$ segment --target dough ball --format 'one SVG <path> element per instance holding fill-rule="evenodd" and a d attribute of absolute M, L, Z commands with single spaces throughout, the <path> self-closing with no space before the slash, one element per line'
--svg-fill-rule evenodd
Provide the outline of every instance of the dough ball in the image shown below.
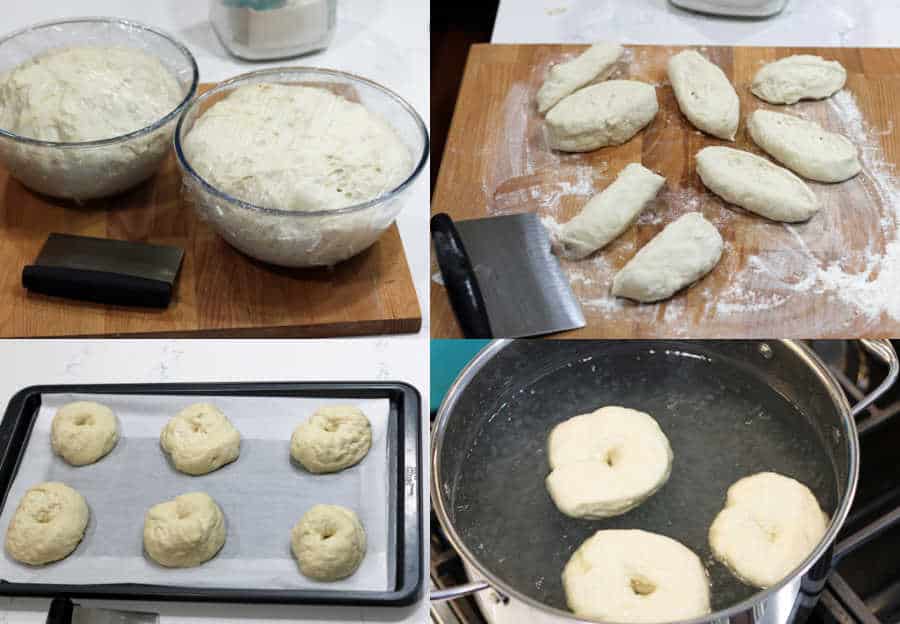
<path fill-rule="evenodd" d="M 197 475 L 207 474 L 238 458 L 240 450 L 240 434 L 222 412 L 209 403 L 198 403 L 186 407 L 168 422 L 161 433 L 160 441 L 163 450 L 169 453 L 177 470 L 186 474 Z"/>
<path fill-rule="evenodd" d="M 150 508 L 145 517 L 143 536 L 145 550 L 152 559 L 163 566 L 180 568 L 197 566 L 211 559 L 224 545 L 226 533 L 224 517 L 220 508 L 210 496 L 202 492 L 194 492 L 177 496 L 172 500 L 157 504 Z"/>
<path fill-rule="evenodd" d="M 725 507 L 716 517 L 709 530 L 709 540 L 714 556 L 744 582 L 755 587 L 766 588 L 778 583 L 799 565 L 817 546 L 826 532 L 829 520 L 810 490 L 800 482 L 773 472 L 762 472 L 739 480 L 728 489 Z"/>
<path fill-rule="evenodd" d="M 53 450 L 68 463 L 75 466 L 91 464 L 108 454 L 116 444 L 119 436 L 117 419 L 111 409 L 101 404 L 87 401 L 80 401 L 67 404 L 59 409 L 54 416 L 51 427 L 51 442 Z"/>
<path fill-rule="evenodd" d="M 29 489 L 21 499 L 7 531 L 6 540 L 6 551 L 19 562 L 34 565 L 40 565 L 60 560 L 71 554 L 82 540 L 90 515 L 89 509 L 83 496 L 71 487 L 59 482 L 44 482 Z"/>
<path fill-rule="evenodd" d="M 363 412 L 356 407 L 339 405 L 319 408 L 308 421 L 298 426 L 292 434 L 291 443 L 291 456 L 312 473 L 328 473 L 340 471 L 356 464 L 364 458 L 370 449 L 372 438 L 370 422 Z"/>
<path fill-rule="evenodd" d="M 697 617 L 710 612 L 709 580 L 704 567 L 697 555 L 679 542 L 666 536 L 639 530 L 601 530 L 585 541 L 575 552 L 565 566 L 562 576 L 568 606 L 579 617 L 623 623 L 644 623 L 669 622 Z"/>
<path fill-rule="evenodd" d="M 646 413 L 622 407 L 603 407 L 592 413 L 576 416 L 557 425 L 549 435 L 548 452 L 551 472 L 545 481 L 550 495 L 559 510 L 571 517 L 597 519 L 620 515 L 636 507 L 662 487 L 669 478 L 673 457 L 669 441 L 654 419 Z"/>
<path fill-rule="evenodd" d="M 334 505 L 314 505 L 291 530 L 291 543 L 293 552 L 298 561 L 300 569 L 304 576 L 320 581 L 336 581 L 352 575 L 359 567 L 365 555 L 366 547 L 366 534 L 356 514 L 347 508 Z"/>

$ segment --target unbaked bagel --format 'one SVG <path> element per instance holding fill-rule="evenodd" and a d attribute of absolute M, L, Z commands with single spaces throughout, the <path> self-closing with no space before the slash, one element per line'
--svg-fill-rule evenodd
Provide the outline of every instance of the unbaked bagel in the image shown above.
<path fill-rule="evenodd" d="M 163 566 L 180 568 L 197 566 L 207 561 L 217 554 L 224 544 L 226 535 L 225 521 L 221 509 L 210 496 L 202 492 L 194 492 L 177 496 L 173 500 L 162 502 L 150 508 L 145 517 L 143 536 L 145 550 L 152 559 Z"/>
<path fill-rule="evenodd" d="M 64 405 L 54 415 L 51 426 L 51 444 L 54 451 L 68 463 L 75 466 L 91 464 L 108 454 L 116 444 L 119 436 L 117 419 L 109 407 L 95 402 L 85 401 L 78 401 Z"/>
<path fill-rule="evenodd" d="M 366 533 L 356 514 L 349 509 L 335 505 L 314 505 L 291 530 L 291 541 L 292 549 L 303 575 L 318 581 L 336 581 L 352 575 L 359 567 L 365 555 L 366 547 Z"/>
<path fill-rule="evenodd" d="M 308 420 L 297 427 L 293 433 L 290 448 L 291 456 L 312 473 L 327 473 L 336 472 L 357 464 L 365 457 L 371 447 L 372 437 L 370 422 L 361 410 L 353 406 L 339 405 L 319 408 Z"/>
<path fill-rule="evenodd" d="M 44 482 L 30 488 L 21 499 L 6 533 L 6 550 L 17 561 L 33 565 L 40 565 L 60 560 L 71 554 L 83 538 L 90 514 L 86 501 L 79 492 L 60 482 Z"/>
<path fill-rule="evenodd" d="M 206 403 L 199 403 L 188 406 L 167 422 L 161 434 L 160 441 L 163 450 L 169 453 L 177 470 L 190 475 L 202 475 L 214 471 L 238 458 L 240 450 L 240 434 L 223 413 L 213 405 Z"/>

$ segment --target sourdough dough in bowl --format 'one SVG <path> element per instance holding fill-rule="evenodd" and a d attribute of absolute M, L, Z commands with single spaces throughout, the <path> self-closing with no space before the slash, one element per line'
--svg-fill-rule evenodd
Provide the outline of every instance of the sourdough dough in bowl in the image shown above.
<path fill-rule="evenodd" d="M 548 454 L 551 472 L 546 479 L 547 490 L 559 510 L 571 517 L 597 519 L 620 515 L 638 506 L 662 487 L 670 477 L 673 455 L 668 439 L 653 418 L 644 412 L 621 407 L 610 406 L 601 408 L 592 413 L 573 417 L 557 425 L 550 433 L 548 444 Z"/>
<path fill-rule="evenodd" d="M 739 480 L 728 489 L 725 507 L 716 517 L 709 529 L 709 542 L 715 557 L 743 582 L 759 588 L 766 588 L 778 583 L 800 564 L 817 546 L 826 532 L 829 519 L 808 487 L 793 479 L 773 472 L 762 472 Z"/>
<path fill-rule="evenodd" d="M 6 550 L 17 561 L 33 565 L 40 565 L 60 560 L 72 553 L 83 538 L 90 514 L 86 501 L 79 492 L 60 482 L 45 482 L 30 488 L 20 501 L 6 534 Z"/>
<path fill-rule="evenodd" d="M 177 496 L 173 500 L 162 502 L 150 508 L 145 517 L 143 535 L 144 547 L 148 555 L 161 566 L 181 568 L 197 566 L 207 561 L 217 554 L 224 544 L 226 536 L 225 520 L 221 510 L 213 498 L 203 492 L 194 492 Z"/>
<path fill-rule="evenodd" d="M 95 402 L 85 401 L 77 401 L 65 405 L 58 410 L 53 418 L 51 428 L 51 445 L 56 454 L 72 465 L 79 466 L 94 463 L 109 453 L 116 444 L 119 436 L 117 419 L 109 407 Z"/>
<path fill-rule="evenodd" d="M 562 576 L 568 606 L 578 617 L 621 623 L 648 623 L 667 622 L 698 617 L 710 612 L 709 580 L 701 560 L 689 549 L 677 541 L 665 536 L 640 530 L 600 530 L 582 544 L 571 557 L 565 567 Z"/>
<path fill-rule="evenodd" d="M 190 475 L 202 475 L 213 471 L 237 459 L 240 451 L 240 434 L 223 413 L 213 405 L 206 403 L 199 403 L 188 406 L 167 422 L 161 434 L 160 441 L 163 450 L 169 453 L 177 470 Z"/>
<path fill-rule="evenodd" d="M 366 533 L 356 514 L 349 509 L 335 505 L 314 505 L 291 530 L 291 546 L 303 575 L 315 580 L 328 582 L 343 579 L 353 574 L 361 564 L 366 552 Z"/>
<path fill-rule="evenodd" d="M 308 420 L 297 427 L 291 437 L 290 455 L 312 473 L 327 473 L 336 472 L 354 465 L 361 461 L 370 450 L 372 439 L 371 426 L 369 420 L 361 410 L 352 406 L 339 405 L 319 408 Z"/>

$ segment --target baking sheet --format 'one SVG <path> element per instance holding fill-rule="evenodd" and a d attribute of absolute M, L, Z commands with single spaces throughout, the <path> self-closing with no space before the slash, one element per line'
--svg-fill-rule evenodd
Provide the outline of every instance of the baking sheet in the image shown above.
<path fill-rule="evenodd" d="M 392 515 L 389 467 L 389 399 L 329 399 L 298 397 L 250 397 L 189 395 L 45 394 L 16 476 L 0 516 L 0 530 L 5 532 L 21 498 L 29 487 L 43 481 L 62 481 L 78 490 L 86 499 L 92 513 L 84 538 L 74 553 L 62 561 L 37 568 L 21 564 L 0 552 L 0 577 L 7 581 L 64 584 L 141 583 L 194 587 L 288 589 L 386 590 L 393 586 L 392 541 L 389 530 Z M 205 491 L 219 503 L 226 519 L 227 541 L 216 557 L 196 568 L 170 569 L 158 565 L 144 555 L 142 536 L 144 516 L 150 506 L 189 491 Z M 367 533 L 367 554 L 355 575 L 334 583 L 319 583 L 302 576 L 290 549 L 290 530 L 308 508 L 319 503 L 344 505 L 357 513 Z M 365 412 L 372 424 L 372 449 L 360 464 L 336 474 L 312 475 L 290 460 L 289 443 L 294 428 L 322 405 L 354 404 Z M 159 433 L 168 420 L 188 404 L 207 401 L 222 409 L 242 435 L 240 457 L 234 462 L 208 475 L 195 477 L 177 472 L 159 446 Z M 50 428 L 55 411 L 67 402 L 89 399 L 109 406 L 119 418 L 120 440 L 110 454 L 91 466 L 71 467 L 51 451 Z"/>

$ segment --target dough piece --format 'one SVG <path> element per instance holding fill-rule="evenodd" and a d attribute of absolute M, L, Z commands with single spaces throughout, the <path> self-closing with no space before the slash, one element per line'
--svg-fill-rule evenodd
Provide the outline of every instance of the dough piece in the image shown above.
<path fill-rule="evenodd" d="M 336 581 L 352 575 L 359 567 L 365 555 L 366 549 L 366 533 L 356 514 L 349 509 L 334 505 L 314 505 L 291 530 L 291 546 L 303 575 L 318 581 Z"/>
<path fill-rule="evenodd" d="M 582 544 L 570 558 L 563 571 L 562 578 L 568 606 L 579 618 L 624 623 L 657 623 L 685 620 L 710 613 L 710 595 L 709 580 L 704 567 L 697 555 L 679 542 L 666 536 L 639 530 L 600 530 Z"/>
<path fill-rule="evenodd" d="M 716 517 L 709 529 L 709 542 L 714 556 L 744 583 L 761 588 L 766 588 L 778 583 L 804 561 L 821 541 L 827 529 L 829 518 L 821 509 L 813 493 L 800 482 L 773 472 L 762 472 L 739 480 L 728 489 L 725 507 Z"/>
<path fill-rule="evenodd" d="M 683 288 L 695 282 L 712 270 L 720 259 L 724 243 L 717 229 L 698 212 L 692 212 L 683 215 L 668 225 L 635 254 L 613 279 L 612 294 L 642 302 L 655 302 L 670 297 Z"/>
<path fill-rule="evenodd" d="M 79 492 L 60 482 L 44 482 L 30 488 L 21 499 L 6 534 L 6 550 L 13 558 L 20 562 L 32 565 L 41 565 L 63 559 L 72 553 L 83 538 L 90 514 L 86 501 Z"/>
<path fill-rule="evenodd" d="M 645 207 L 651 202 L 665 182 L 666 179 L 637 163 L 633 163 L 626 166 L 619 174 L 614 182 L 588 202 L 578 215 L 563 225 L 556 234 L 554 242 L 554 250 L 561 256 L 572 259 L 581 259 L 604 247 L 630 227 Z"/>
<path fill-rule="evenodd" d="M 654 87 L 646 83 L 627 80 L 610 80 L 584 88 L 565 98 L 550 110 L 546 116 L 548 142 L 552 149 L 568 152 L 586 152 L 606 146 L 623 144 L 630 139 L 642 128 L 651 122 L 659 109 Z"/>
<path fill-rule="evenodd" d="M 816 55 L 794 55 L 767 64 L 761 68 L 753 78 L 751 92 L 761 99 L 773 104 L 792 104 L 804 99 L 820 99 L 827 98 L 843 88 L 848 73 L 838 61 L 827 61 Z"/>
<path fill-rule="evenodd" d="M 370 422 L 361 410 L 353 406 L 338 405 L 319 408 L 308 420 L 297 427 L 291 437 L 290 455 L 312 473 L 330 473 L 340 471 L 356 464 L 362 460 L 370 450 L 372 439 Z"/>
<path fill-rule="evenodd" d="M 145 517 L 143 534 L 144 548 L 151 559 L 164 566 L 177 568 L 194 567 L 207 561 L 217 554 L 224 544 L 226 536 L 225 520 L 221 510 L 215 501 L 205 492 L 193 492 L 177 496 L 172 500 L 160 503 L 150 508 Z"/>
<path fill-rule="evenodd" d="M 790 222 L 800 222 L 808 220 L 818 211 L 818 201 L 814 193 L 802 180 L 786 169 L 772 163 L 766 159 L 749 152 L 721 146 L 711 146 L 700 150 L 696 156 L 698 174 L 706 187 L 726 201 L 775 221 Z"/>
<path fill-rule="evenodd" d="M 617 44 L 601 42 L 593 45 L 586 51 L 579 56 L 569 61 L 557 64 L 550 68 L 548 75 L 536 97 L 539 112 L 543 114 L 565 97 L 590 83 L 599 82 L 606 79 L 613 73 L 616 63 L 624 51 L 622 47 Z"/>
<path fill-rule="evenodd" d="M 646 413 L 622 407 L 603 407 L 592 413 L 573 417 L 559 424 L 551 431 L 548 442 L 548 454 L 551 472 L 545 480 L 548 491 L 558 510 L 571 517 L 597 519 L 620 515 L 636 507 L 660 489 L 670 477 L 673 454 L 667 438 L 654 419 Z"/>
<path fill-rule="evenodd" d="M 771 156 L 796 173 L 806 178 L 823 182 L 841 182 L 858 174 L 861 169 L 856 147 L 844 136 L 824 130 L 819 124 L 795 116 L 759 109 L 750 115 L 747 125 L 750 135 L 754 142 Z"/>
<path fill-rule="evenodd" d="M 161 433 L 160 440 L 163 450 L 169 453 L 177 470 L 190 475 L 202 475 L 214 471 L 238 458 L 240 450 L 240 435 L 225 415 L 214 406 L 207 403 L 198 403 L 186 407 L 168 422 Z"/>
<path fill-rule="evenodd" d="M 668 76 L 681 111 L 690 122 L 700 130 L 718 138 L 733 141 L 738 128 L 740 108 L 739 99 L 733 87 L 721 69 L 694 50 L 686 50 L 670 58 L 668 64 Z"/>
<path fill-rule="evenodd" d="M 55 413 L 51 427 L 51 444 L 54 452 L 71 465 L 80 466 L 94 463 L 109 453 L 116 444 L 119 436 L 117 419 L 111 409 L 101 404 L 87 401 L 77 401 L 63 406 Z"/>

